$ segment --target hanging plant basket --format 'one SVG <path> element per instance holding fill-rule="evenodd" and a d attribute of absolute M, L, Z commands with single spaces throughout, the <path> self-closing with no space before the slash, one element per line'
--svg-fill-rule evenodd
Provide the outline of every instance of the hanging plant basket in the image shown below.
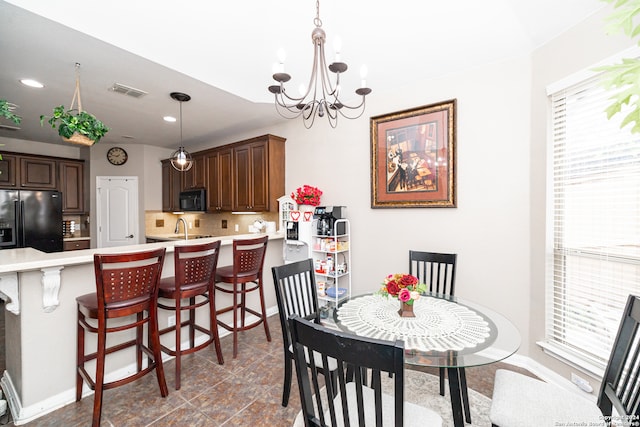
<path fill-rule="evenodd" d="M 67 138 L 63 136 L 62 139 L 66 142 L 86 146 L 91 146 L 97 141 L 93 140 L 92 140 L 85 136 L 81 134 L 76 132 L 69 138 Z"/>
<path fill-rule="evenodd" d="M 91 146 L 99 141 L 109 130 L 103 123 L 90 113 L 82 110 L 82 103 L 80 95 L 79 74 L 79 64 L 76 63 L 76 86 L 70 108 L 67 111 L 63 105 L 53 108 L 53 114 L 48 119 L 48 123 L 54 128 L 58 127 L 58 133 L 62 137 L 63 141 L 84 146 Z M 42 115 L 40 117 L 41 126 L 48 116 Z M 73 108 L 77 100 L 78 109 Z"/>

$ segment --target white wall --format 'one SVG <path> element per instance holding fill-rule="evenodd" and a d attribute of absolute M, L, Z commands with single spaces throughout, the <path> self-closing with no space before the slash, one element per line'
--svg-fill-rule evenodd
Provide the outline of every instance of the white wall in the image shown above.
<path fill-rule="evenodd" d="M 352 226 L 352 272 L 354 292 L 361 293 L 377 290 L 384 276 L 393 272 L 406 272 L 408 268 L 408 250 L 413 249 L 458 253 L 457 294 L 490 307 L 510 318 L 523 334 L 522 353 L 527 354 L 530 343 L 527 334 L 529 327 L 529 192 L 530 180 L 529 161 L 530 73 L 531 65 L 528 58 L 516 58 L 511 60 L 465 71 L 433 81 L 427 81 L 418 87 L 400 87 L 392 94 L 377 93 L 374 87 L 364 117 L 354 121 L 342 120 L 334 130 L 322 120 L 307 131 L 300 120 L 283 122 L 281 126 L 238 136 L 239 139 L 263 133 L 272 133 L 286 138 L 286 191 L 290 192 L 305 183 L 323 189 L 322 205 L 347 205 L 347 214 Z M 457 98 L 458 208 L 370 209 L 370 146 L 369 117 Z"/>

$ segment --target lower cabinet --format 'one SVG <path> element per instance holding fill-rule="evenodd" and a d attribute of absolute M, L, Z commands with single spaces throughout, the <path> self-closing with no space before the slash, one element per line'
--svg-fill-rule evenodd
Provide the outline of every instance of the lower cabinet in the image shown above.
<path fill-rule="evenodd" d="M 89 249 L 90 247 L 90 240 L 86 239 L 82 240 L 78 240 L 64 241 L 63 244 L 63 250 L 66 251 L 78 250 L 85 249 Z"/>

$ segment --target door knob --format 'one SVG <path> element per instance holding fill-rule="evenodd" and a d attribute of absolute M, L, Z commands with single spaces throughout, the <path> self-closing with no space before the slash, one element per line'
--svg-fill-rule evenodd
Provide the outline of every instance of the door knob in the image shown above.
<path fill-rule="evenodd" d="M 134 236 L 135 235 L 131 234 L 127 236 L 125 237 L 127 238 L 133 238 Z"/>

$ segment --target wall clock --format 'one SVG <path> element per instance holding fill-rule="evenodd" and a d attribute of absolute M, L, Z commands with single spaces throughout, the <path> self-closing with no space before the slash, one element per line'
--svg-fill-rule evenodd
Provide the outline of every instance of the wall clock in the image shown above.
<path fill-rule="evenodd" d="M 128 154 L 123 148 L 117 147 L 113 147 L 108 150 L 107 155 L 107 159 L 111 164 L 116 165 L 122 165 L 126 162 L 128 158 Z"/>

